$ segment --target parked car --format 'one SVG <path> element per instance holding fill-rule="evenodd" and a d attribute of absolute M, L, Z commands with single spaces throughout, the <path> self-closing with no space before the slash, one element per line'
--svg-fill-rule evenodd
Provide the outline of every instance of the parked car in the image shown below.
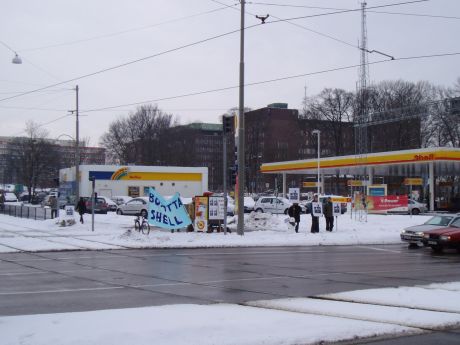
<path fill-rule="evenodd" d="M 111 199 L 107 197 L 103 196 L 101 196 L 97 197 L 103 199 L 107 206 L 108 211 L 116 212 L 117 210 L 118 205 Z"/>
<path fill-rule="evenodd" d="M 94 213 L 98 213 L 107 214 L 108 210 L 108 206 L 103 197 L 97 197 L 95 201 L 95 206 Z M 84 200 L 86 205 L 87 213 L 92 213 L 92 201 L 90 197 L 83 197 L 83 201 Z"/>
<path fill-rule="evenodd" d="M 112 196 L 111 199 L 118 205 L 124 204 L 133 199 L 132 197 L 128 196 Z"/>
<path fill-rule="evenodd" d="M 10 192 L 4 192 L 4 201 L 7 202 L 18 202 L 18 198 L 17 197 L 14 193 Z"/>
<path fill-rule="evenodd" d="M 289 208 L 292 204 L 288 199 L 281 197 L 270 196 L 268 197 L 264 196 L 259 198 L 255 204 L 254 208 L 256 212 L 265 212 L 277 214 L 287 214 Z"/>
<path fill-rule="evenodd" d="M 432 248 L 433 251 L 438 252 L 442 252 L 444 249 L 449 248 L 457 249 L 457 251 L 460 251 L 460 217 L 458 217 L 450 223 L 448 227 L 446 227 L 434 230 L 431 230 L 424 232 L 423 240 L 423 244 Z"/>
<path fill-rule="evenodd" d="M 138 197 L 118 206 L 116 213 L 119 215 L 140 215 L 144 217 L 147 217 L 148 213 L 148 208 L 149 198 L 147 197 Z"/>
<path fill-rule="evenodd" d="M 455 220 L 460 218 L 460 216 L 445 214 L 437 214 L 432 217 L 422 224 L 409 227 L 402 230 L 400 236 L 402 241 L 408 243 L 410 247 L 414 248 L 418 247 L 423 244 L 424 232 L 428 231 L 442 228 L 446 227 Z"/>
<path fill-rule="evenodd" d="M 408 208 L 409 214 L 416 215 L 417 215 L 421 213 L 425 213 L 428 211 L 427 204 L 421 203 L 411 199 L 409 199 L 408 204 Z"/>
<path fill-rule="evenodd" d="M 249 213 L 254 211 L 255 202 L 253 198 L 251 197 L 246 197 L 245 195 L 244 200 L 244 211 L 245 213 Z"/>

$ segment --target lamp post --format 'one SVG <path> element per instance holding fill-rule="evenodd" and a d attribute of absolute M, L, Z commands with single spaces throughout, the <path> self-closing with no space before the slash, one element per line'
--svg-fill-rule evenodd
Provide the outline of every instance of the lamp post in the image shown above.
<path fill-rule="evenodd" d="M 80 185 L 79 167 L 80 161 L 79 140 L 79 87 L 77 84 L 75 88 L 76 94 L 76 109 L 69 112 L 73 113 L 71 114 L 75 113 L 76 117 L 76 128 L 75 149 L 75 171 L 76 187 L 75 194 L 76 198 L 76 202 L 78 202 L 80 195 Z"/>
<path fill-rule="evenodd" d="M 318 140 L 317 141 L 318 146 L 317 151 L 317 193 L 319 198 L 320 192 L 320 135 L 321 131 L 317 129 L 312 131 L 312 134 L 317 135 Z"/>
<path fill-rule="evenodd" d="M 240 37 L 240 53 L 239 76 L 239 99 L 238 128 L 237 160 L 238 162 L 238 189 L 237 187 L 238 195 L 238 216 L 237 233 L 240 235 L 244 235 L 244 208 L 245 164 L 245 158 L 244 137 L 245 133 L 244 128 L 244 27 L 245 5 L 245 0 L 241 0 Z"/>

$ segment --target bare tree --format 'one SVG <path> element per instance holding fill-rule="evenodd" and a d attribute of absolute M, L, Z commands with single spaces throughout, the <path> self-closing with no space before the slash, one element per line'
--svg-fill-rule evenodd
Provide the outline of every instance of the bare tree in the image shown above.
<path fill-rule="evenodd" d="M 101 139 L 101 145 L 107 149 L 109 162 L 124 164 L 130 163 L 141 164 L 161 164 L 161 143 L 160 138 L 172 125 L 177 124 L 172 115 L 164 113 L 155 105 L 146 105 L 138 108 L 135 112 L 128 115 L 128 117 L 116 120 L 110 124 L 108 132 L 103 135 Z"/>
<path fill-rule="evenodd" d="M 345 124 L 352 121 L 354 104 L 355 99 L 353 93 L 340 89 L 334 89 L 326 88 L 318 95 L 310 99 L 305 112 L 304 117 L 309 119 L 326 120 L 325 124 L 328 128 L 328 133 L 332 133 L 332 138 L 328 138 L 333 141 L 334 150 L 333 155 L 343 155 L 343 137 Z"/>
<path fill-rule="evenodd" d="M 47 138 L 48 132 L 40 127 L 39 125 L 33 122 L 26 123 L 26 136 L 13 139 L 8 145 L 8 164 L 10 171 L 16 182 L 20 183 L 28 187 L 29 195 L 29 201 L 38 186 L 47 187 L 53 185 L 53 181 L 59 166 L 59 155 L 54 146 Z"/>

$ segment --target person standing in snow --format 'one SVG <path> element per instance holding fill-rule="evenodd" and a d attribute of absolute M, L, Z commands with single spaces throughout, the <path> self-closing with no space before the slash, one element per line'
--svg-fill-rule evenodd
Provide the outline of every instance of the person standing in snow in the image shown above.
<path fill-rule="evenodd" d="M 58 199 L 54 196 L 53 195 L 50 199 L 51 214 L 51 218 L 56 218 L 58 214 Z"/>
<path fill-rule="evenodd" d="M 80 199 L 77 204 L 76 209 L 78 212 L 80 216 L 80 221 L 83 225 L 84 221 L 83 216 L 86 211 L 87 211 L 86 204 L 83 198 L 84 197 L 80 197 Z"/>
<path fill-rule="evenodd" d="M 311 212 L 312 222 L 311 229 L 311 233 L 319 233 L 319 217 L 314 215 L 313 204 L 318 202 L 318 196 L 319 195 L 315 194 L 312 201 L 311 206 Z"/>
<path fill-rule="evenodd" d="M 324 205 L 323 212 L 326 222 L 326 231 L 328 231 L 332 232 L 334 224 L 333 208 L 333 204 L 331 198 L 332 197 L 328 197 Z"/>
<path fill-rule="evenodd" d="M 294 219 L 295 228 L 295 232 L 298 233 L 299 226 L 300 220 L 301 209 L 297 202 L 294 202 L 292 206 L 289 207 L 288 212 L 289 217 Z"/>

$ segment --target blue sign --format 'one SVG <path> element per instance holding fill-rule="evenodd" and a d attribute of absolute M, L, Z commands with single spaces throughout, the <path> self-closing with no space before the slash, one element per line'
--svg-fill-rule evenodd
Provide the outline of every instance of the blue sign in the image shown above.
<path fill-rule="evenodd" d="M 170 229 L 176 229 L 183 228 L 191 224 L 191 220 L 180 199 L 179 193 L 176 193 L 170 200 L 166 200 L 157 192 L 153 188 L 149 188 L 149 210 L 148 221 L 150 225 Z"/>

